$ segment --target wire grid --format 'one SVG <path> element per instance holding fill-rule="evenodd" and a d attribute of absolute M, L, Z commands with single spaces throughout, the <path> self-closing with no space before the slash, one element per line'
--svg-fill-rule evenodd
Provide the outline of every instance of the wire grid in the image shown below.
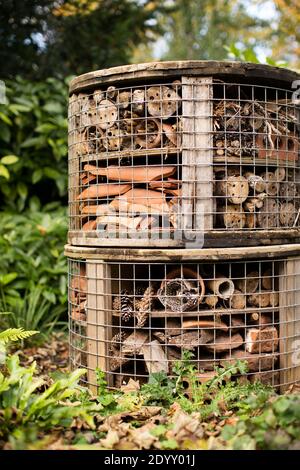
<path fill-rule="evenodd" d="M 284 390 L 300 380 L 300 258 L 276 260 L 191 263 L 104 263 L 93 260 L 81 261 L 69 260 L 69 311 L 70 355 L 72 367 L 83 367 L 88 369 L 84 382 L 91 387 L 96 387 L 96 367 L 104 371 L 110 388 L 119 388 L 131 378 L 142 383 L 147 382 L 150 373 L 163 372 L 172 376 L 175 362 L 183 358 L 186 350 L 192 353 L 191 363 L 196 367 L 199 382 L 204 382 L 214 376 L 216 366 L 223 366 L 238 359 L 248 361 L 247 379 L 253 382 L 258 380 Z"/>
<path fill-rule="evenodd" d="M 290 90 L 246 84 L 226 83 L 219 80 L 183 77 L 182 81 L 117 88 L 113 86 L 71 96 L 69 108 L 69 185 L 70 231 L 104 243 L 108 239 L 119 239 L 125 245 L 129 239 L 156 240 L 190 240 L 190 233 L 194 235 L 223 230 L 231 232 L 289 230 L 299 227 L 299 109 L 293 101 Z"/>

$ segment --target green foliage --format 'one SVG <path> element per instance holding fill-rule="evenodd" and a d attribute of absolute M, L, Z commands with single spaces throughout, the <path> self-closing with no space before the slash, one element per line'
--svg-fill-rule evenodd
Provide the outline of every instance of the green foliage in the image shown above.
<path fill-rule="evenodd" d="M 245 45 L 241 46 L 236 44 L 232 44 L 229 46 L 225 46 L 225 50 L 226 50 L 228 54 L 228 58 L 231 59 L 238 60 L 243 62 L 262 63 L 258 56 L 254 46 L 249 45 L 247 46 Z M 269 65 L 280 67 L 286 67 L 288 66 L 287 62 L 274 60 L 272 57 L 266 57 L 265 62 Z"/>
<path fill-rule="evenodd" d="M 150 0 L 62 0 L 58 2 L 54 0 L 24 0 L 17 2 L 10 0 L 0 0 L 0 62 L 6 66 L 1 69 L 4 78 L 18 75 L 33 79 L 39 79 L 51 76 L 65 76 L 71 74 L 78 74 L 105 67 L 129 63 L 133 50 L 137 44 L 149 42 L 158 30 L 156 18 L 158 13 L 167 10 L 160 1 Z"/>
<path fill-rule="evenodd" d="M 0 309 L 12 313 L 2 319 L 6 326 L 14 328 L 23 328 L 27 330 L 40 330 L 42 335 L 51 331 L 61 316 L 66 311 L 67 297 L 67 286 L 66 275 L 67 271 L 66 260 L 63 254 L 63 247 L 65 242 L 67 229 L 65 209 L 51 210 L 49 205 L 44 208 L 49 213 L 28 211 L 22 214 L 1 213 L 0 242 L 1 270 L 0 275 Z"/>
<path fill-rule="evenodd" d="M 7 103 L 0 105 L 0 170 L 1 206 L 20 212 L 30 205 L 39 206 L 39 200 L 43 204 L 57 200 L 66 202 L 67 182 L 67 82 L 57 80 L 49 78 L 43 82 L 29 82 L 17 77 L 14 81 L 6 81 Z"/>
<path fill-rule="evenodd" d="M 227 447 L 235 450 L 252 449 L 279 450 L 299 448 L 300 434 L 300 395 L 290 395 L 274 397 L 271 401 L 263 400 L 255 403 L 251 397 L 245 398 L 245 403 L 249 403 L 250 406 L 246 415 L 242 415 L 239 421 L 233 426 L 225 426 L 221 435 L 221 439 L 225 442 Z"/>
<path fill-rule="evenodd" d="M 57 427 L 68 428 L 76 417 L 86 423 L 90 428 L 94 427 L 92 412 L 98 411 L 101 407 L 91 402 L 83 406 L 79 399 L 81 390 L 78 384 L 79 378 L 85 374 L 86 370 L 77 370 L 71 373 L 47 386 L 43 378 L 35 378 L 36 366 L 34 362 L 31 367 L 27 368 L 20 366 L 18 357 L 14 355 L 7 358 L 3 372 L 0 372 L 0 439 L 9 440 L 13 443 L 15 448 L 19 448 L 19 443 L 29 442 L 33 439 L 37 440 L 37 436 L 40 431 L 52 431 Z"/>
<path fill-rule="evenodd" d="M 16 328 L 18 329 L 12 328 L 10 328 L 1 332 L 0 333 L 0 342 L 4 344 L 11 342 L 22 340 L 26 339 L 38 333 L 37 331 L 26 331 L 22 328 Z"/>

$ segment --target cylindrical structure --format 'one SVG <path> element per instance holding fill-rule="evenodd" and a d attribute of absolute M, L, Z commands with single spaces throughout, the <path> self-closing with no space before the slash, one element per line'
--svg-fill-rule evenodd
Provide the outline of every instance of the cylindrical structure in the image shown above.
<path fill-rule="evenodd" d="M 300 78 L 296 73 L 283 69 L 263 65 L 231 62 L 181 61 L 131 65 L 89 73 L 74 79 L 70 87 L 69 122 L 69 196 L 70 218 L 69 244 L 84 246 L 165 247 L 214 247 L 293 243 L 299 241 L 299 109 L 293 98 L 293 82 Z"/>
<path fill-rule="evenodd" d="M 284 246 L 212 249 L 192 250 L 117 249 L 113 250 L 67 246 L 65 252 L 69 259 L 69 309 L 71 360 L 73 367 L 84 366 L 87 370 L 86 382 L 92 390 L 96 389 L 96 368 L 103 370 L 106 374 L 109 386 L 118 388 L 130 378 L 143 382 L 147 381 L 149 374 L 162 371 L 171 376 L 175 362 L 182 358 L 186 349 L 193 354 L 191 361 L 196 365 L 200 383 L 213 376 L 215 367 L 240 359 L 248 362 L 248 379 L 252 381 L 261 380 L 283 391 L 300 380 L 299 343 L 300 339 L 300 244 Z"/>

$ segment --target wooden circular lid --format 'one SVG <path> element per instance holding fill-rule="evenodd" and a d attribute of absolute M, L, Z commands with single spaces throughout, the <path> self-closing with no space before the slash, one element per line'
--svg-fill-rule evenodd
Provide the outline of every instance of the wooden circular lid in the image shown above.
<path fill-rule="evenodd" d="M 86 89 L 93 88 L 106 84 L 117 83 L 121 86 L 132 83 L 150 82 L 156 79 L 176 78 L 182 75 L 211 76 L 228 81 L 231 77 L 234 82 L 247 83 L 267 86 L 272 87 L 272 86 L 290 88 L 293 81 L 299 79 L 300 75 L 293 71 L 286 69 L 267 65 L 244 62 L 228 61 L 208 61 L 188 60 L 186 61 L 168 61 L 144 63 L 119 66 L 87 73 L 74 78 L 70 84 L 70 93 L 79 92 Z"/>

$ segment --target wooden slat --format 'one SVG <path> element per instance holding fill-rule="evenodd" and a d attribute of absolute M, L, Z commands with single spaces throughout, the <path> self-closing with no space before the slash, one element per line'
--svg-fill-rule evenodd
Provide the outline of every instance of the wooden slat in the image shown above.
<path fill-rule="evenodd" d="M 94 260 L 86 262 L 87 290 L 87 354 L 88 380 L 92 393 L 97 393 L 95 368 L 99 368 L 103 371 L 108 371 L 108 363 L 107 358 L 108 354 L 107 347 L 107 341 L 111 336 L 111 328 L 108 326 L 111 325 L 112 317 L 110 313 L 111 309 L 111 284 L 110 267 L 108 264 Z"/>
<path fill-rule="evenodd" d="M 158 157 L 161 159 L 162 155 L 163 157 L 176 155 L 181 152 L 181 148 L 156 148 L 152 149 L 145 149 L 127 150 L 123 150 L 116 152 L 100 152 L 97 154 L 88 154 L 79 156 L 81 162 L 101 161 L 101 160 L 105 161 L 125 158 L 129 157 L 132 158 L 147 157 L 145 156 Z"/>
<path fill-rule="evenodd" d="M 225 248 L 215 248 L 198 250 L 198 249 L 158 249 L 112 248 L 110 249 L 81 246 L 83 247 L 67 245 L 65 247 L 65 255 L 71 258 L 80 259 L 96 259 L 112 261 L 121 261 L 148 262 L 153 261 L 176 262 L 183 261 L 187 262 L 208 261 L 243 259 L 257 259 L 266 258 L 270 259 L 285 256 L 300 255 L 300 243 L 293 244 L 266 246 Z"/>
<path fill-rule="evenodd" d="M 183 76 L 182 81 L 182 199 L 182 212 L 183 222 L 181 225 L 188 239 L 191 240 L 192 233 L 191 228 L 197 231 L 210 230 L 213 228 L 213 158 L 211 141 L 212 121 L 211 117 L 212 113 L 212 78 L 200 77 L 191 77 Z"/>
<path fill-rule="evenodd" d="M 282 262 L 279 274 L 279 286 L 280 296 L 279 300 L 280 304 L 279 316 L 280 332 L 279 330 L 280 344 L 280 374 L 281 392 L 283 392 L 288 388 L 290 384 L 300 381 L 300 257 L 298 258 L 290 258 Z"/>

